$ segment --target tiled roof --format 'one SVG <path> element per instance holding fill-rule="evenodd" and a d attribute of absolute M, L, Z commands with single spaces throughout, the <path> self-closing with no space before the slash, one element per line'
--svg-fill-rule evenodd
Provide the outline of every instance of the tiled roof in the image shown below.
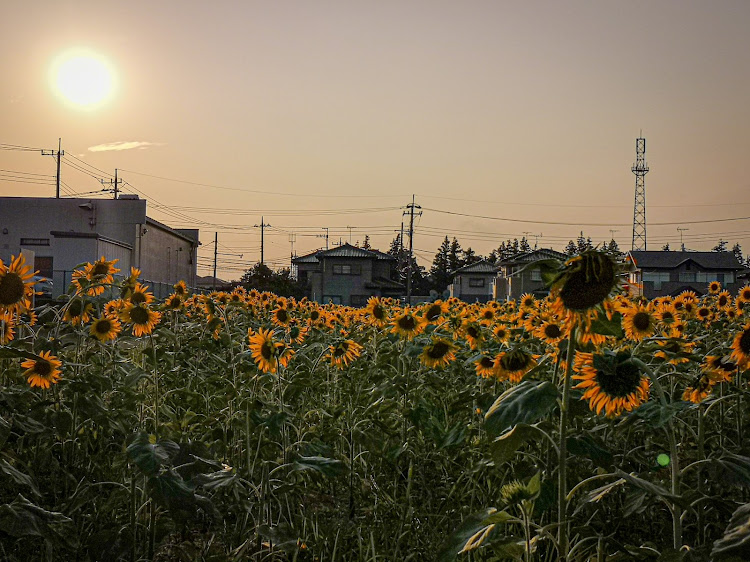
<path fill-rule="evenodd" d="M 629 251 L 628 256 L 634 263 L 637 268 L 642 269 L 662 268 L 673 269 L 688 261 L 692 261 L 704 269 L 713 270 L 719 269 L 728 270 L 741 270 L 746 269 L 737 260 L 732 252 L 694 252 L 672 251 Z"/>
<path fill-rule="evenodd" d="M 403 284 L 383 277 L 378 276 L 373 278 L 371 282 L 365 283 L 366 288 L 371 289 L 381 289 L 402 290 L 405 288 Z"/>
<path fill-rule="evenodd" d="M 507 259 L 498 261 L 498 264 L 502 264 L 504 265 L 509 264 L 526 263 L 546 259 L 558 259 L 563 260 L 569 257 L 565 254 L 551 249 L 543 248 L 527 252 L 521 253 Z"/>
<path fill-rule="evenodd" d="M 319 263 L 317 255 L 321 250 L 316 250 L 312 252 L 295 258 L 291 261 L 296 264 L 313 263 Z"/>
<path fill-rule="evenodd" d="M 464 266 L 455 270 L 451 274 L 453 275 L 461 273 L 496 273 L 497 269 L 495 265 L 491 263 L 486 260 L 482 260 L 477 262 Z"/>
<path fill-rule="evenodd" d="M 397 260 L 397 258 L 396 258 L 390 254 L 386 253 L 380 251 L 375 249 L 368 250 L 376 255 L 378 260 L 398 261 Z"/>

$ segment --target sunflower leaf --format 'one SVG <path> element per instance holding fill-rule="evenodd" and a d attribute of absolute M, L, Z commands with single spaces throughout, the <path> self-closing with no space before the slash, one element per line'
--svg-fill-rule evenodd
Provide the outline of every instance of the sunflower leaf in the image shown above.
<path fill-rule="evenodd" d="M 722 538 L 714 542 L 711 557 L 712 560 L 746 560 L 750 558 L 750 504 L 744 504 L 737 509 L 733 514 Z"/>
<path fill-rule="evenodd" d="M 0 460 L 0 471 L 12 479 L 17 484 L 27 486 L 33 493 L 37 497 L 42 497 L 33 478 L 17 469 L 4 460 Z"/>
<path fill-rule="evenodd" d="M 48 511 L 32 503 L 19 493 L 14 500 L 9 504 L 0 505 L 0 531 L 4 532 L 13 537 L 36 536 L 51 540 L 65 541 L 67 535 L 61 532 L 60 526 L 72 524 L 72 520 L 61 513 Z"/>
<path fill-rule="evenodd" d="M 628 483 L 635 487 L 643 490 L 650 494 L 658 496 L 663 499 L 686 510 L 691 508 L 690 503 L 686 498 L 671 493 L 665 488 L 642 479 L 632 474 L 627 473 L 617 468 L 614 473 Z"/>
<path fill-rule="evenodd" d="M 465 547 L 469 541 L 481 531 L 493 524 L 484 523 L 488 518 L 498 511 L 494 508 L 486 508 L 469 516 L 450 534 L 441 547 L 437 557 L 438 562 L 452 562 Z M 490 534 L 493 529 L 487 534 Z"/>
<path fill-rule="evenodd" d="M 127 454 L 135 465 L 148 476 L 155 476 L 163 466 L 168 465 L 171 461 L 179 452 L 179 445 L 169 440 L 160 440 L 153 444 L 150 441 L 150 436 L 146 433 L 139 433 L 127 448 Z"/>
<path fill-rule="evenodd" d="M 485 415 L 485 427 L 489 434 L 494 437 L 519 423 L 534 423 L 552 411 L 556 405 L 559 394 L 557 387 L 549 381 L 541 381 L 526 380 L 504 392 L 493 404 Z"/>
<path fill-rule="evenodd" d="M 299 471 L 314 470 L 323 474 L 329 477 L 335 477 L 341 475 L 347 469 L 342 461 L 323 457 L 310 457 L 300 456 L 295 461 L 290 464 L 291 471 Z"/>
<path fill-rule="evenodd" d="M 615 313 L 610 321 L 608 319 L 599 317 L 595 320 L 591 322 L 591 326 L 590 330 L 594 333 L 607 336 L 613 336 L 619 339 L 624 337 L 624 332 L 622 328 L 622 315 L 619 313 Z"/>
<path fill-rule="evenodd" d="M 543 434 L 539 429 L 534 426 L 523 423 L 518 423 L 512 429 L 494 440 L 490 446 L 491 453 L 496 466 L 500 466 L 512 460 L 516 451 L 527 442 L 535 437 L 542 438 Z"/>

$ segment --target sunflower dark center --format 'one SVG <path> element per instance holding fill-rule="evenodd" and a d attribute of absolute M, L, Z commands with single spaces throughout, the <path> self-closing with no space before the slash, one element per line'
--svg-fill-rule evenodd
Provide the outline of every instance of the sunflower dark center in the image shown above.
<path fill-rule="evenodd" d="M 651 324 L 651 319 L 650 315 L 646 312 L 637 312 L 633 317 L 633 326 L 639 331 L 644 331 L 648 330 Z"/>
<path fill-rule="evenodd" d="M 500 363 L 504 370 L 513 372 L 514 371 L 518 371 L 526 368 L 530 362 L 530 357 L 524 353 L 517 353 L 509 353 L 502 357 Z"/>
<path fill-rule="evenodd" d="M 290 338 L 293 340 L 297 338 L 300 334 L 300 328 L 297 326 L 293 326 L 290 330 L 289 335 L 290 333 Z"/>
<path fill-rule="evenodd" d="M 679 343 L 675 341 L 671 341 L 666 343 L 663 347 L 663 349 L 671 353 L 676 353 L 680 351 L 681 351 L 681 347 Z"/>
<path fill-rule="evenodd" d="M 597 371 L 596 381 L 603 392 L 609 396 L 618 398 L 625 397 L 636 391 L 640 383 L 641 375 L 640 370 L 628 360 L 618 364 L 616 368 L 616 374 L 607 374 L 601 371 Z"/>
<path fill-rule="evenodd" d="M 50 363 L 46 361 L 37 361 L 33 369 L 34 373 L 41 377 L 45 378 L 49 376 L 52 371 L 52 367 Z"/>
<path fill-rule="evenodd" d="M 23 298 L 25 290 L 25 286 L 22 278 L 17 273 L 9 272 L 0 279 L 0 305 L 8 306 L 17 303 Z"/>
<path fill-rule="evenodd" d="M 723 307 L 727 305 L 728 303 L 728 299 L 726 295 L 720 295 L 718 299 L 718 305 L 721 307 Z"/>
<path fill-rule="evenodd" d="M 264 359 L 268 361 L 273 357 L 274 347 L 271 342 L 267 341 L 261 345 L 260 354 Z"/>
<path fill-rule="evenodd" d="M 338 344 L 337 344 L 334 349 L 333 354 L 334 357 L 339 357 L 344 356 L 348 352 L 349 344 L 346 342 L 342 342 Z"/>
<path fill-rule="evenodd" d="M 610 258 L 601 254 L 592 253 L 580 255 L 580 268 L 567 274 L 563 285 L 560 291 L 560 297 L 565 307 L 571 310 L 581 311 L 586 310 L 602 302 L 609 294 L 615 284 L 616 278 L 615 268 Z"/>
<path fill-rule="evenodd" d="M 136 304 L 140 304 L 146 302 L 146 297 L 144 293 L 140 291 L 139 291 L 132 294 L 130 299 L 132 303 Z"/>
<path fill-rule="evenodd" d="M 400 329 L 409 331 L 413 330 L 416 326 L 416 322 L 414 318 L 410 315 L 406 315 L 398 319 L 397 324 Z"/>
<path fill-rule="evenodd" d="M 310 315 L 310 319 L 313 321 L 317 321 L 320 316 L 320 315 L 318 311 L 312 311 Z"/>
<path fill-rule="evenodd" d="M 97 276 L 101 276 L 109 274 L 109 265 L 101 262 L 97 262 L 92 269 L 92 275 Z"/>
<path fill-rule="evenodd" d="M 379 320 L 381 320 L 385 318 L 385 312 L 384 308 L 379 305 L 375 305 L 373 308 L 372 313 L 373 317 Z"/>
<path fill-rule="evenodd" d="M 283 323 L 287 322 L 289 320 L 289 316 L 286 310 L 287 309 L 282 308 L 277 311 L 276 316 L 277 320 L 278 320 Z"/>
<path fill-rule="evenodd" d="M 483 319 L 490 320 L 494 317 L 494 312 L 490 310 L 485 310 L 482 315 Z"/>
<path fill-rule="evenodd" d="M 110 320 L 106 319 L 100 319 L 95 326 L 95 331 L 100 334 L 106 334 L 111 330 L 112 324 Z"/>
<path fill-rule="evenodd" d="M 551 338 L 556 338 L 560 336 L 562 332 L 559 327 L 555 324 L 547 324 L 544 328 L 544 333 L 546 337 Z"/>
<path fill-rule="evenodd" d="M 487 369 L 493 367 L 494 363 L 492 358 L 488 357 L 482 357 L 480 361 L 480 366 L 483 368 Z"/>
<path fill-rule="evenodd" d="M 467 333 L 471 338 L 475 339 L 479 338 L 481 334 L 479 330 L 476 326 L 469 326 L 467 329 Z"/>
<path fill-rule="evenodd" d="M 149 320 L 148 310 L 142 307 L 137 306 L 130 309 L 130 318 L 133 324 L 148 324 Z"/>
<path fill-rule="evenodd" d="M 71 302 L 69 308 L 69 312 L 72 317 L 80 316 L 83 310 L 83 301 L 76 299 Z"/>
<path fill-rule="evenodd" d="M 745 354 L 750 354 L 750 327 L 744 331 L 744 332 L 740 338 L 738 345 L 741 351 Z"/>
<path fill-rule="evenodd" d="M 507 333 L 506 332 L 506 331 L 502 329 L 498 329 L 495 334 L 497 338 L 501 339 L 505 337 Z"/>
<path fill-rule="evenodd" d="M 427 310 L 425 316 L 428 320 L 432 321 L 439 317 L 442 311 L 441 307 L 438 305 L 431 305 Z"/>
<path fill-rule="evenodd" d="M 451 349 L 450 345 L 445 342 L 439 341 L 434 343 L 427 348 L 427 356 L 433 359 L 440 359 L 447 355 Z"/>
<path fill-rule="evenodd" d="M 671 312 L 667 311 L 666 311 L 662 313 L 661 318 L 663 322 L 668 322 L 674 320 L 674 316 Z"/>
<path fill-rule="evenodd" d="M 698 309 L 697 314 L 700 317 L 705 318 L 709 316 L 710 315 L 710 311 L 707 307 L 703 307 Z"/>

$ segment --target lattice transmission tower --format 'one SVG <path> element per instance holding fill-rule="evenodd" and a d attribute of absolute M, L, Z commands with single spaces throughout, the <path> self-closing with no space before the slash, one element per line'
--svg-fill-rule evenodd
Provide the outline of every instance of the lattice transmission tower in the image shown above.
<path fill-rule="evenodd" d="M 645 175 L 648 173 L 649 169 L 645 159 L 646 143 L 646 138 L 640 137 L 636 139 L 636 160 L 631 169 L 636 176 L 635 185 L 635 194 L 633 224 L 632 243 L 631 250 L 647 250 L 646 224 L 646 216 Z"/>

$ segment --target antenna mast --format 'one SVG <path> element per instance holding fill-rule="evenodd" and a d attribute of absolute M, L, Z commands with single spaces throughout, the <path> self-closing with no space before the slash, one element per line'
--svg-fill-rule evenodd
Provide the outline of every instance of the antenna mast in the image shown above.
<path fill-rule="evenodd" d="M 630 170 L 636 175 L 635 188 L 634 212 L 633 225 L 632 244 L 631 251 L 641 250 L 645 251 L 647 248 L 646 227 L 645 176 L 648 172 L 649 168 L 645 160 L 646 140 L 642 136 L 636 139 L 636 161 Z"/>

